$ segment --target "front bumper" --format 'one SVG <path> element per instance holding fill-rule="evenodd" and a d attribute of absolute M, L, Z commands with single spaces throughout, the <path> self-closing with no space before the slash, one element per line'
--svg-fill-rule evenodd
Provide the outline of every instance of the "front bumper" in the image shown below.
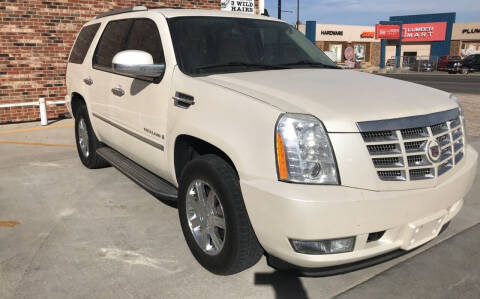
<path fill-rule="evenodd" d="M 478 154 L 471 146 L 467 146 L 464 162 L 448 180 L 433 188 L 399 191 L 387 191 L 381 192 L 338 186 L 327 186 L 292 184 L 282 182 L 261 180 L 241 181 L 241 186 L 247 210 L 253 227 L 259 241 L 268 254 L 293 265 L 305 268 L 327 267 L 350 263 L 380 255 L 399 249 L 409 250 L 417 247 L 436 237 L 442 226 L 452 219 L 462 207 L 464 197 L 471 187 L 476 174 Z M 288 239 L 309 240 L 334 239 L 351 236 L 357 237 L 353 252 L 336 254 L 318 255 L 301 254 L 294 251 Z M 367 243 L 368 233 L 386 231 L 381 240 Z"/>

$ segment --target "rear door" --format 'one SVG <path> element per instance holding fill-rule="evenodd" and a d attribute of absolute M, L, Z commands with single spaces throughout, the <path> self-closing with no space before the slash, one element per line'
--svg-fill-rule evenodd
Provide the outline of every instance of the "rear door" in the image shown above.
<path fill-rule="evenodd" d="M 83 96 L 86 100 L 88 107 L 90 113 L 97 110 L 101 110 L 105 105 L 104 100 L 106 95 L 105 90 L 102 90 L 102 83 L 104 79 L 95 78 L 95 82 L 92 77 L 91 59 L 86 59 L 91 56 L 95 49 L 95 45 L 101 32 L 101 22 L 84 26 L 80 32 L 71 51 L 68 62 L 66 76 L 66 82 L 69 93 L 76 92 Z M 101 126 L 97 128 L 95 121 L 91 121 L 95 128 L 98 138 L 105 134 L 105 127 Z"/>

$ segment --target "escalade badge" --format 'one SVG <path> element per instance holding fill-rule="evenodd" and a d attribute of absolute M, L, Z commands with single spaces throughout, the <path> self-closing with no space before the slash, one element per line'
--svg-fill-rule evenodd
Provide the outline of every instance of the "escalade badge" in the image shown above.
<path fill-rule="evenodd" d="M 439 160 L 441 151 L 440 152 L 440 147 L 439 143 L 435 140 L 430 140 L 428 144 L 427 145 L 427 153 L 429 158 L 432 162 L 436 162 Z"/>

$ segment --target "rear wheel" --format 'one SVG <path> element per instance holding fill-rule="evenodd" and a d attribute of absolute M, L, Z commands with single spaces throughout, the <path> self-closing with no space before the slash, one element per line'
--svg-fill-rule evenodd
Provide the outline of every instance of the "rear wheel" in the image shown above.
<path fill-rule="evenodd" d="M 238 179 L 234 170 L 227 162 L 215 155 L 205 155 L 195 159 L 188 163 L 182 173 L 179 189 L 178 210 L 182 229 L 187 243 L 193 255 L 202 266 L 215 274 L 226 275 L 238 273 L 256 264 L 263 254 L 263 250 L 258 241 L 252 228 L 243 200 Z"/>
<path fill-rule="evenodd" d="M 77 150 L 82 164 L 88 168 L 92 169 L 101 168 L 109 166 L 108 162 L 107 162 L 96 153 L 96 150 L 101 147 L 101 143 L 98 140 L 94 132 L 90 122 L 87 109 L 85 105 L 80 106 L 75 112 L 75 131 Z"/>

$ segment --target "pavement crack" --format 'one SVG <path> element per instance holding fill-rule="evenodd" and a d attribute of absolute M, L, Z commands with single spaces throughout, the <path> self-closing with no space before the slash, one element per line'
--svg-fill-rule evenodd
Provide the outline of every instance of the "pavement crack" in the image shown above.
<path fill-rule="evenodd" d="M 14 294 L 13 298 L 18 298 L 17 294 L 24 280 L 26 275 L 31 272 L 32 265 L 39 253 L 44 247 L 51 234 L 56 228 L 62 220 L 60 218 L 60 220 L 55 222 L 55 223 L 43 239 L 39 246 L 35 251 L 35 252 L 29 262 L 26 266 L 24 272 L 22 273 L 21 278 L 15 288 Z"/>

